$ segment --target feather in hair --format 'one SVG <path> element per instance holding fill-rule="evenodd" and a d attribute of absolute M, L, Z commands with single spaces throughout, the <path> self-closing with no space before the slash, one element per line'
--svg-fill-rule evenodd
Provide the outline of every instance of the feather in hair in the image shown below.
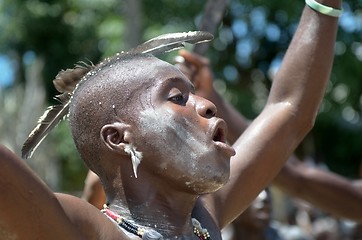
<path fill-rule="evenodd" d="M 213 35 L 207 32 L 199 31 L 189 31 L 191 32 L 173 33 L 165 34 L 151 39 L 144 43 L 128 51 L 128 53 L 146 53 L 154 55 L 157 55 L 172 51 L 184 47 L 184 43 L 195 44 L 205 42 L 213 39 Z M 53 81 L 55 87 L 60 93 L 67 92 L 71 93 L 84 75 L 95 67 L 91 61 L 90 64 L 84 62 L 80 62 L 72 69 L 61 70 Z"/>
<path fill-rule="evenodd" d="M 56 96 L 61 104 L 49 107 L 38 121 L 38 125 L 36 127 L 31 133 L 23 145 L 22 150 L 22 158 L 30 158 L 35 150 L 53 128 L 68 114 L 71 96 L 72 96 L 78 84 L 83 81 L 83 76 L 96 67 L 92 63 L 88 64 L 84 62 L 79 62 L 74 68 L 60 71 L 53 82 L 56 89 L 63 94 Z M 131 53 L 140 53 L 156 55 L 182 48 L 185 43 L 194 44 L 212 40 L 213 39 L 213 35 L 207 32 L 197 31 L 192 32 L 174 33 L 161 35 L 146 42 L 132 49 L 125 53 L 121 53 L 116 55 Z"/>
<path fill-rule="evenodd" d="M 213 35 L 210 33 L 202 31 L 191 31 L 188 32 L 164 34 L 149 40 L 146 42 L 128 51 L 130 53 L 146 53 L 156 55 L 182 48 L 183 48 L 185 43 L 194 44 L 209 41 L 213 39 Z"/>
<path fill-rule="evenodd" d="M 35 150 L 48 134 L 68 113 L 71 94 L 65 93 L 55 97 L 61 104 L 56 105 L 48 107 L 42 116 L 38 119 L 38 124 L 35 128 L 31 133 L 23 145 L 21 150 L 23 158 L 30 158 Z"/>

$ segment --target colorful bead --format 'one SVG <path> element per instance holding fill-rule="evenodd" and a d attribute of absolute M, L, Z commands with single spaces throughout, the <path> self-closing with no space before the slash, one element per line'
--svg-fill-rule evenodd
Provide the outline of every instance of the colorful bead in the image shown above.
<path fill-rule="evenodd" d="M 116 222 L 117 222 L 118 226 L 124 229 L 129 232 L 134 234 L 140 237 L 142 239 L 146 232 L 146 229 L 141 227 L 136 226 L 136 225 L 124 218 L 115 213 L 109 209 L 107 205 L 104 205 L 104 209 L 101 210 L 101 211 Z M 201 240 L 211 240 L 210 234 L 206 228 L 202 228 L 202 227 L 199 221 L 194 218 L 192 218 L 193 227 L 193 231 L 196 236 Z M 161 238 L 163 237 L 160 234 Z"/>
<path fill-rule="evenodd" d="M 206 228 L 202 228 L 202 227 L 199 221 L 194 218 L 192 218 L 193 228 L 194 234 L 201 240 L 211 240 L 210 234 Z"/>

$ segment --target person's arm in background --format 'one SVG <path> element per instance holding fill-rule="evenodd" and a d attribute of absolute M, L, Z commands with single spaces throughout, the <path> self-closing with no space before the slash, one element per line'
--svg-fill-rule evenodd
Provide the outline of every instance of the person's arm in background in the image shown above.
<path fill-rule="evenodd" d="M 353 185 L 355 188 L 356 189 L 361 192 L 362 192 L 362 179 L 358 179 L 360 180 L 356 180 L 352 181 Z"/>
<path fill-rule="evenodd" d="M 360 222 L 362 223 L 362 180 L 353 181 L 334 173 L 323 170 L 313 167 L 309 167 L 297 160 L 295 156 L 292 156 L 272 183 L 290 196 L 302 199 L 310 203 L 320 209 L 337 217 L 341 217 Z"/>
<path fill-rule="evenodd" d="M 227 123 L 229 131 L 228 130 L 227 141 L 232 145 L 246 129 L 250 125 L 250 120 L 246 118 L 227 101 L 217 92 L 213 85 L 213 74 L 210 68 L 210 64 L 208 59 L 197 54 L 190 52 L 186 50 L 179 50 L 179 56 L 175 58 L 176 63 L 175 65 L 192 81 L 195 87 L 196 94 L 205 98 L 209 100 L 215 104 L 217 108 L 217 113 L 216 115 L 224 119 Z"/>

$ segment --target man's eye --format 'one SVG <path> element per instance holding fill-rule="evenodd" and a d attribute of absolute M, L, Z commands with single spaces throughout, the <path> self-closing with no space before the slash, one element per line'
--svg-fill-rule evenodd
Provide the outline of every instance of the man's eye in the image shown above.
<path fill-rule="evenodd" d="M 173 96 L 168 99 L 171 101 L 177 103 L 184 103 L 184 96 L 182 94 L 178 94 L 178 95 Z"/>
<path fill-rule="evenodd" d="M 183 105 L 185 105 L 188 99 L 188 94 L 185 93 L 187 92 L 183 92 L 179 89 L 177 88 L 173 88 L 169 91 L 168 100 L 176 104 Z"/>

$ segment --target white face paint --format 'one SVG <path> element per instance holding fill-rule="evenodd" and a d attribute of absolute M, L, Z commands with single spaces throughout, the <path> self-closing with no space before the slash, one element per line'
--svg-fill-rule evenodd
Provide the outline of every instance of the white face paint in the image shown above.
<path fill-rule="evenodd" d="M 199 142 L 199 139 L 196 139 L 192 134 L 185 126 L 191 126 L 195 124 L 184 118 L 182 119 L 184 123 L 183 125 L 179 124 L 177 121 L 173 121 L 175 113 L 171 110 L 164 113 L 158 113 L 151 109 L 140 112 L 140 120 L 143 133 L 152 132 L 156 133 L 159 137 L 159 139 L 154 139 L 154 141 L 159 141 L 163 152 L 160 152 L 164 158 L 173 158 L 171 157 L 181 158 L 180 160 L 188 163 L 186 164 L 191 164 L 190 171 L 196 167 L 196 163 L 184 158 L 185 157 L 192 159 L 197 159 L 200 153 L 209 151 L 207 147 L 204 142 Z M 188 156 L 183 155 L 181 157 L 177 152 L 185 153 L 186 150 Z M 170 134 L 172 138 L 167 142 L 163 142 L 169 138 L 170 138 Z M 182 142 L 182 146 L 179 145 L 180 142 Z M 168 163 L 163 163 L 166 165 Z"/>
<path fill-rule="evenodd" d="M 226 166 L 220 166 L 220 162 L 228 165 L 228 161 L 220 161 L 218 158 L 219 155 L 215 149 L 212 142 L 211 135 L 197 125 L 197 123 L 191 121 L 170 109 L 166 109 L 157 110 L 150 108 L 141 112 L 139 117 L 143 138 L 147 139 L 145 143 L 150 149 L 152 158 L 157 160 L 150 163 L 151 169 L 159 174 L 164 176 L 168 179 L 176 180 L 187 188 L 198 192 L 209 191 L 213 191 L 221 187 L 228 177 L 229 169 L 222 171 Z"/>
<path fill-rule="evenodd" d="M 142 157 L 142 152 L 137 151 L 135 147 L 131 144 L 127 144 L 125 147 L 124 151 L 130 155 L 132 163 L 133 169 L 134 174 L 137 179 L 137 169 L 140 163 L 141 163 Z"/>
<path fill-rule="evenodd" d="M 218 189 L 228 180 L 230 168 L 229 164 L 230 156 L 226 156 L 224 151 L 220 151 L 220 144 L 216 144 L 213 140 L 214 134 L 218 119 L 205 113 L 215 111 L 215 106 L 207 100 L 193 95 L 193 85 L 183 74 L 172 65 L 158 62 L 143 67 L 143 73 L 138 76 L 132 84 L 140 87 L 133 93 L 134 101 L 139 101 L 130 111 L 134 112 L 135 124 L 138 126 L 134 144 L 143 154 L 141 167 L 143 171 L 147 171 L 160 177 L 164 182 L 185 190 L 200 193 L 212 192 Z"/>

